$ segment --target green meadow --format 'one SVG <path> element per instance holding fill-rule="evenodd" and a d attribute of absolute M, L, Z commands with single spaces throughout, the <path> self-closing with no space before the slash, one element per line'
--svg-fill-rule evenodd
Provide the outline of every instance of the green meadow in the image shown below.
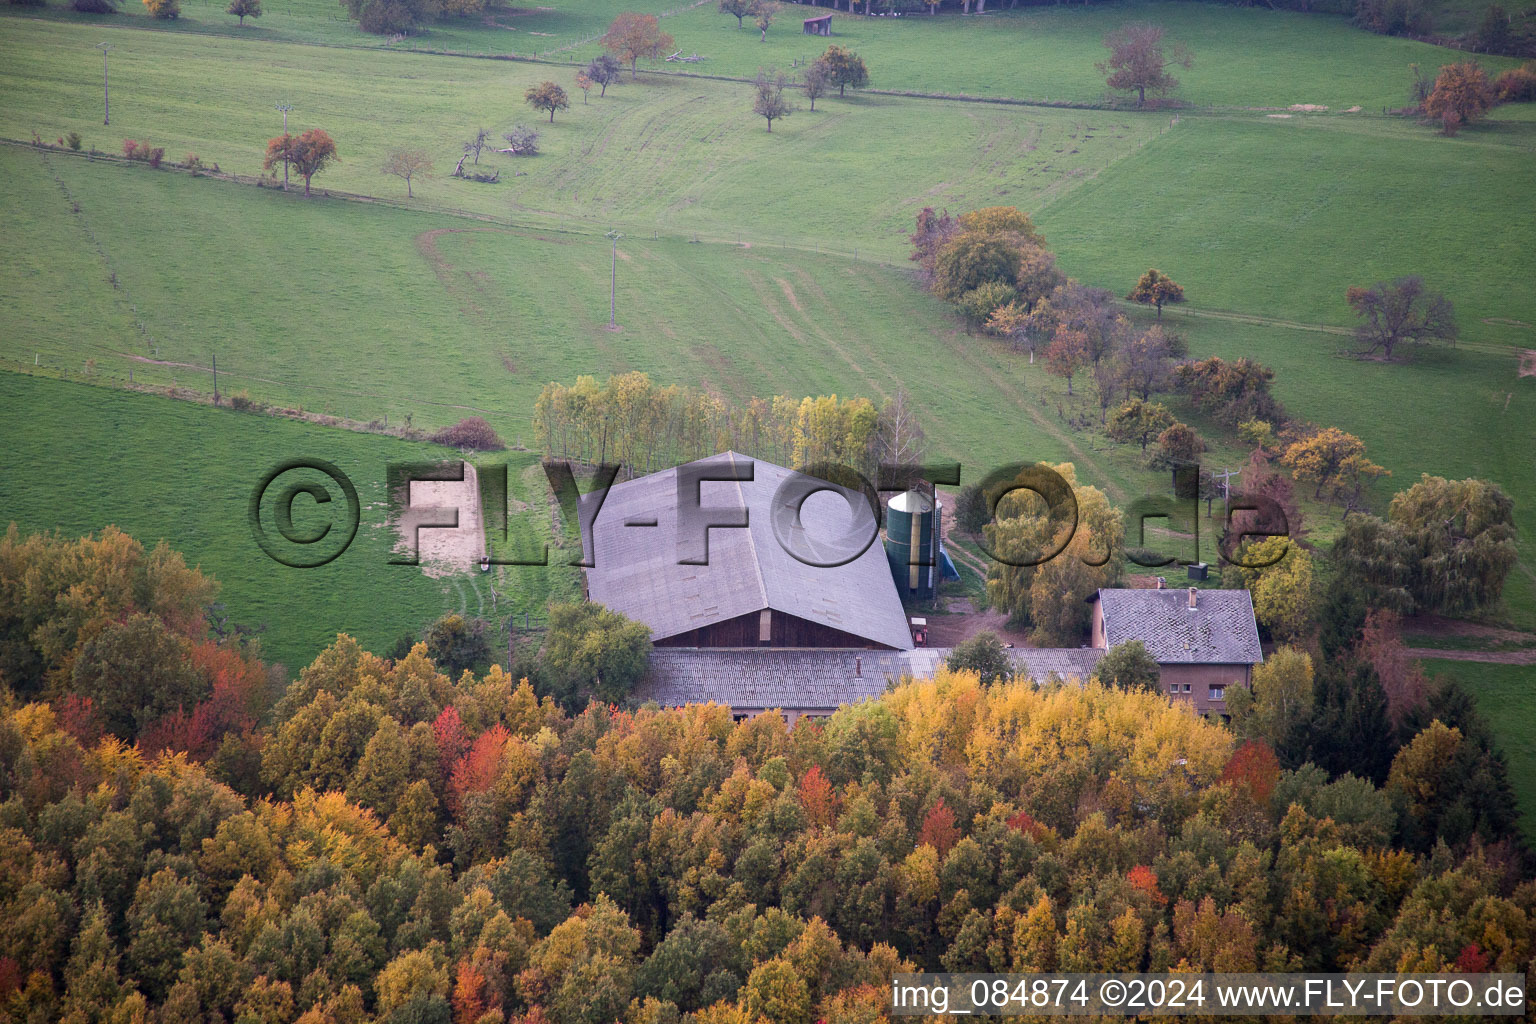
<path fill-rule="evenodd" d="M 1181 84 L 1173 98 L 1194 105 L 1283 108 L 1295 104 L 1325 105 L 1335 112 L 1355 106 L 1374 112 L 1406 105 L 1412 62 L 1431 68 L 1463 58 L 1454 51 L 1408 40 L 1372 36 L 1351 27 L 1346 18 L 1203 3 L 1161 2 L 1039 6 L 1010 10 L 998 3 L 981 17 L 910 15 L 896 18 L 835 13 L 831 38 L 804 36 L 802 18 L 830 12 L 830 7 L 785 6 L 763 41 L 750 20 L 738 31 L 735 18 L 718 12 L 715 3 L 697 6 L 662 22 L 683 52 L 708 58 L 687 68 L 704 73 L 752 77 L 761 65 L 790 69 L 793 62 L 814 59 L 831 43 L 851 48 L 866 59 L 875 89 L 1071 103 L 1101 103 L 1111 98 L 1094 64 L 1104 59 L 1103 36 L 1130 21 L 1149 21 L 1164 26 L 1168 39 L 1184 43 L 1194 55 L 1191 69 L 1173 68 Z M 1480 58 L 1492 69 L 1519 63 L 1499 58 Z M 579 52 L 586 57 L 599 51 L 591 46 Z"/>
<path fill-rule="evenodd" d="M 1128 21 L 1154 21 L 1194 53 L 1193 67 L 1179 71 L 1178 101 L 1199 106 L 1282 107 L 1303 103 L 1373 111 L 1406 105 L 1411 63 L 1430 69 L 1463 58 L 1455 51 L 1410 40 L 1373 36 L 1353 28 L 1344 17 L 1190 2 L 1142 2 L 993 9 L 983 16 L 937 15 L 866 17 L 835 11 L 832 38 L 806 37 L 801 30 L 802 18 L 831 12 L 831 7 L 785 3 L 764 40 L 749 21 L 741 28 L 712 2 L 596 0 L 580 4 L 567 0 L 527 7 L 493 6 L 480 16 L 446 20 L 397 43 L 359 31 L 334 0 L 271 0 L 263 17 L 241 26 L 224 11 L 226 0 L 182 0 L 182 18 L 169 22 L 153 20 L 136 0 L 125 0 L 117 16 L 78 15 L 57 2 L 40 12 L 23 8 L 27 19 L 77 25 L 99 34 L 121 25 L 179 37 L 215 35 L 246 42 L 300 42 L 352 48 L 431 51 L 488 56 L 534 56 L 557 62 L 584 61 L 599 51 L 593 41 L 619 11 L 638 10 L 664 15 L 662 22 L 680 52 L 706 58 L 693 64 L 642 62 L 642 68 L 666 73 L 751 78 L 761 66 L 791 67 L 816 56 L 831 42 L 854 49 L 868 61 L 875 89 L 1084 104 L 1105 102 L 1106 90 L 1093 65 L 1104 57 L 1103 37 Z M 572 71 L 546 67 L 540 74 L 569 82 Z M 1482 56 L 1483 64 L 1498 70 L 1519 62 Z"/>
<path fill-rule="evenodd" d="M 1536 712 L 1532 699 L 1531 681 L 1536 672 L 1531 666 L 1488 664 L 1455 660 L 1430 660 L 1422 664 L 1433 677 L 1455 679 L 1475 697 L 1493 732 L 1498 746 L 1507 760 L 1510 780 L 1515 792 L 1527 837 L 1536 839 L 1536 741 L 1529 724 Z"/>
<path fill-rule="evenodd" d="M 44 377 L 0 373 L 0 517 L 28 532 L 52 529 L 74 537 L 115 525 L 150 546 L 162 539 L 221 582 L 221 598 L 231 622 L 257 630 L 265 657 L 298 671 L 341 631 L 353 635 L 369 649 L 384 652 L 401 636 L 448 612 L 482 615 L 500 626 L 510 617 L 541 613 L 549 597 L 574 594 L 574 569 L 501 567 L 495 579 L 463 576 L 429 579 L 417 566 L 393 564 L 397 533 L 386 521 L 385 467 L 391 463 L 435 461 L 457 455 L 441 447 Z M 299 458 L 324 459 L 345 473 L 357 490 L 362 520 L 352 545 L 326 566 L 291 569 L 262 553 L 248 521 L 248 501 L 265 473 L 281 463 Z M 550 535 L 543 476 L 532 455 L 505 452 L 481 461 L 507 461 L 510 496 L 532 509 L 511 518 L 509 539 L 526 551 Z M 309 535 L 329 524 L 340 533 L 344 518 L 328 514 L 342 504 L 339 489 L 319 475 L 293 469 L 281 482 L 318 482 L 334 496 L 334 507 L 301 500 L 294 503 L 294 532 Z M 307 552 L 278 543 L 280 553 L 301 559 Z"/>

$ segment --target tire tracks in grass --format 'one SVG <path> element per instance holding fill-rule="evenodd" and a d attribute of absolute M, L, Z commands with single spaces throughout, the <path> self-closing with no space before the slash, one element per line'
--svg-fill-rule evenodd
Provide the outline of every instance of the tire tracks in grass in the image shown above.
<path fill-rule="evenodd" d="M 1088 451 L 1078 444 L 1071 433 L 1050 422 L 1049 418 L 1029 398 L 1027 390 L 1022 389 L 996 368 L 987 366 L 976 357 L 974 347 L 954 343 L 959 332 L 939 333 L 938 339 L 954 356 L 957 361 L 971 368 L 976 375 L 989 381 L 997 391 L 1005 396 L 1031 420 L 1041 431 L 1055 440 L 1072 455 L 1074 464 L 1091 471 L 1103 482 L 1103 488 L 1112 499 L 1124 500 L 1125 492 Z M 828 337 L 829 344 L 851 368 L 855 369 L 882 398 L 888 397 L 877 381 L 869 377 L 842 347 L 831 343 Z M 817 299 L 825 304 L 827 297 L 807 274 L 807 284 Z M 826 333 L 816 326 L 817 333 L 826 338 Z M 871 356 L 879 356 L 871 350 Z"/>

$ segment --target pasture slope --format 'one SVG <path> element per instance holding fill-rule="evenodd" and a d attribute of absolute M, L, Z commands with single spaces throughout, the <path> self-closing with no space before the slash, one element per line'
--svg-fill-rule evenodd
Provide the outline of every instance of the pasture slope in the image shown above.
<path fill-rule="evenodd" d="M 0 506 L 5 520 L 28 532 L 52 529 L 73 537 L 116 525 L 150 547 L 162 539 L 221 582 L 221 600 L 232 622 L 258 630 L 264 656 L 298 671 L 340 632 L 350 633 L 371 650 L 386 652 L 399 637 L 450 611 L 483 615 L 501 626 L 507 617 L 541 613 L 548 597 L 574 594 L 576 570 L 502 567 L 495 581 L 477 575 L 432 579 L 415 566 L 389 564 L 398 536 L 386 520 L 385 474 L 388 463 L 437 461 L 457 454 L 437 446 L 89 385 L 5 372 L 0 375 Z M 324 458 L 345 473 L 357 488 L 363 517 L 353 544 L 329 565 L 300 570 L 278 564 L 259 549 L 247 519 L 248 502 L 260 478 L 272 467 L 294 458 Z M 507 461 L 510 496 L 531 509 L 511 519 L 512 541 L 528 550 L 550 534 L 543 475 L 530 454 L 510 452 L 487 455 L 480 462 Z M 324 515 L 341 503 L 335 487 L 336 506 L 294 503 L 294 531 L 307 534 L 341 519 Z"/>

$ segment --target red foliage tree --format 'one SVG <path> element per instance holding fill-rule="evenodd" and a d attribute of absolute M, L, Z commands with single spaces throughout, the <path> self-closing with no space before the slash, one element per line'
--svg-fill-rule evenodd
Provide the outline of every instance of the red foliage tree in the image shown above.
<path fill-rule="evenodd" d="M 918 845 L 929 844 L 942 856 L 958 841 L 960 834 L 955 824 L 956 818 L 954 812 L 949 809 L 941 796 L 926 815 L 919 832 Z"/>
<path fill-rule="evenodd" d="M 446 782 L 451 775 L 454 766 L 469 748 L 469 741 L 455 706 L 449 705 L 435 719 L 432 726 L 439 757 L 439 768 L 442 780 Z"/>
<path fill-rule="evenodd" d="M 310 195 L 311 178 L 339 158 L 334 140 L 322 129 L 311 129 L 298 136 L 288 134 L 270 140 L 263 165 L 263 170 L 269 170 L 278 165 L 286 163 L 304 180 L 306 197 Z"/>
<path fill-rule="evenodd" d="M 1029 814 L 1023 810 L 1007 819 L 1006 824 L 1022 834 L 1038 842 L 1046 835 L 1046 828 Z"/>
<path fill-rule="evenodd" d="M 487 792 L 494 783 L 499 772 L 502 753 L 511 734 L 498 724 L 485 731 L 474 741 L 469 750 L 455 765 L 450 776 L 448 790 L 449 809 L 458 814 L 465 797 L 473 794 Z"/>
<path fill-rule="evenodd" d="M 1492 965 L 1492 957 L 1475 942 L 1464 947 L 1460 952 L 1456 960 L 1457 969 L 1464 973 L 1485 973 L 1489 971 Z"/>
<path fill-rule="evenodd" d="M 809 819 L 817 825 L 830 826 L 835 822 L 837 811 L 837 794 L 819 767 L 814 765 L 803 776 L 799 783 L 799 793 L 801 802 Z"/>
<path fill-rule="evenodd" d="M 485 974 L 467 957 L 457 965 L 454 986 L 451 999 L 455 1021 L 459 1024 L 475 1024 L 493 1005 L 487 997 L 488 984 Z"/>
<path fill-rule="evenodd" d="M 1247 791 L 1253 800 L 1261 804 L 1267 802 L 1272 796 L 1279 777 L 1280 770 L 1278 760 L 1272 749 L 1262 741 L 1250 740 L 1242 744 L 1233 754 L 1223 770 L 1223 780 Z"/>
<path fill-rule="evenodd" d="M 1400 619 L 1397 613 L 1384 609 L 1373 609 L 1367 612 L 1359 650 L 1370 661 L 1380 680 L 1388 702 L 1388 715 L 1394 726 L 1400 724 L 1409 713 L 1422 705 L 1429 691 L 1430 683 L 1419 662 L 1409 657 L 1401 636 Z"/>
<path fill-rule="evenodd" d="M 93 698 L 68 693 L 56 703 L 56 711 L 61 727 L 83 747 L 87 748 L 95 746 L 104 733 L 104 725 L 95 708 Z"/>
<path fill-rule="evenodd" d="M 1127 874 L 1127 880 L 1133 888 L 1145 893 L 1159 906 L 1166 905 L 1168 897 L 1160 891 L 1158 879 L 1152 868 L 1146 865 L 1136 865 Z"/>

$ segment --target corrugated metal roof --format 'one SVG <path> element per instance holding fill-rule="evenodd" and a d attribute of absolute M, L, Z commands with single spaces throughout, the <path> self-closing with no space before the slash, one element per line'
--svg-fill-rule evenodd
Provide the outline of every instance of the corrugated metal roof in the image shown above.
<path fill-rule="evenodd" d="M 754 480 L 741 482 L 707 481 L 700 485 L 702 506 L 749 510 L 747 528 L 715 528 L 708 531 L 708 565 L 679 565 L 676 468 L 612 486 L 594 523 L 594 566 L 587 571 L 589 598 L 648 625 L 657 640 L 766 608 L 819 623 L 902 651 L 911 647 L 910 631 L 878 537 L 849 564 L 827 568 L 806 565 L 786 551 L 775 536 L 771 520 L 775 493 L 792 471 L 728 451 L 698 464 L 752 464 Z M 850 516 L 841 498 L 819 494 L 801 506 L 804 528 L 799 539 L 823 561 L 830 561 L 831 542 L 847 530 Z"/>
<path fill-rule="evenodd" d="M 870 651 L 809 649 L 721 648 L 715 649 L 658 648 L 651 652 L 648 677 L 634 691 L 638 700 L 653 700 L 665 707 L 712 701 L 742 710 L 783 709 L 825 711 L 881 695 L 895 679 L 931 677 L 949 654 L 949 649 L 925 648 L 903 651 Z M 1063 680 L 1088 678 L 1104 651 L 1085 649 L 1010 649 L 1016 668 L 1022 665 L 1036 682 L 1046 682 L 1053 673 Z"/>
<path fill-rule="evenodd" d="M 1107 645 L 1111 647 L 1134 639 L 1142 642 L 1155 660 L 1164 664 L 1257 664 L 1263 660 L 1250 593 L 1244 589 L 1228 590 L 1206 589 L 1197 591 L 1195 609 L 1188 608 L 1188 592 L 1183 589 L 1153 590 L 1101 589 L 1096 596 L 1101 605 Z"/>

